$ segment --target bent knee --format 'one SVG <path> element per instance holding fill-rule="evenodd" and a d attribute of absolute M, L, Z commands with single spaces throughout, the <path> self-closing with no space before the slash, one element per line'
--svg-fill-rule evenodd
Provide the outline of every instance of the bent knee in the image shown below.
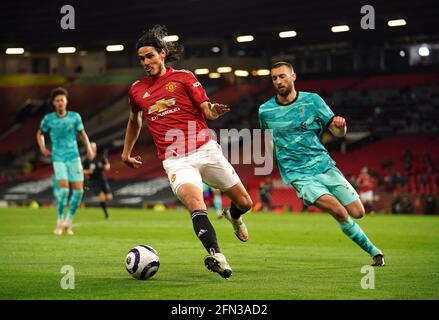
<path fill-rule="evenodd" d="M 245 196 L 240 197 L 238 202 L 236 203 L 235 203 L 238 208 L 242 210 L 248 211 L 252 209 L 253 205 L 253 202 L 249 195 L 245 195 Z"/>
<path fill-rule="evenodd" d="M 196 197 L 188 197 L 190 198 L 186 198 L 184 202 L 185 202 L 188 207 L 193 208 L 201 208 L 205 206 L 204 202 L 203 200 Z"/>
<path fill-rule="evenodd" d="M 348 206 L 347 209 L 349 213 L 350 216 L 356 219 L 360 219 L 364 217 L 365 213 L 365 209 L 361 202 L 359 203 L 357 203 L 353 206 Z"/>
<path fill-rule="evenodd" d="M 350 212 L 350 214 L 353 218 L 358 219 L 359 219 L 363 218 L 365 214 L 365 210 L 363 209 L 360 210 L 355 212 Z"/>

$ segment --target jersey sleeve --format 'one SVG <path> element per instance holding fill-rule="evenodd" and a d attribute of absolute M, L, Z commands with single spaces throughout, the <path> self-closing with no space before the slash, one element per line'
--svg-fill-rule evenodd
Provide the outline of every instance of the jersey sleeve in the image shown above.
<path fill-rule="evenodd" d="M 205 91 L 201 84 L 193 74 L 192 72 L 188 72 L 186 77 L 184 83 L 188 92 L 189 96 L 194 103 L 197 107 L 203 103 L 204 102 L 209 100 Z"/>
<path fill-rule="evenodd" d="M 258 112 L 259 125 L 260 129 L 267 129 L 267 126 L 262 113 L 260 108 Z"/>
<path fill-rule="evenodd" d="M 133 86 L 131 86 L 131 87 L 128 94 L 128 101 L 131 107 L 131 111 L 134 113 L 137 113 L 141 111 L 140 107 L 137 104 L 134 97 L 133 90 Z"/>
<path fill-rule="evenodd" d="M 320 118 L 325 126 L 328 126 L 331 120 L 333 119 L 334 115 L 333 111 L 330 108 L 326 103 L 320 96 L 316 94 L 315 97 L 315 102 L 317 110 L 318 117 Z"/>
<path fill-rule="evenodd" d="M 82 119 L 79 113 L 77 113 L 76 116 L 76 121 L 75 128 L 77 132 L 83 131 L 84 130 L 84 126 L 82 120 Z"/>
<path fill-rule="evenodd" d="M 40 130 L 44 133 L 48 132 L 49 130 L 48 119 L 47 114 L 42 120 L 40 124 Z"/>

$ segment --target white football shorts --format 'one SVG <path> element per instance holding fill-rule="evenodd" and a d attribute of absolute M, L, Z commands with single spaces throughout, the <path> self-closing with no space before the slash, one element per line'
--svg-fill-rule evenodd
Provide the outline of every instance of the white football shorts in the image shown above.
<path fill-rule="evenodd" d="M 362 192 L 359 193 L 360 198 L 362 202 L 373 202 L 374 199 L 373 192 L 371 189 L 370 191 Z"/>
<path fill-rule="evenodd" d="M 169 181 L 174 194 L 177 194 L 178 188 L 185 183 L 190 183 L 197 186 L 202 191 L 204 182 L 213 188 L 223 191 L 227 190 L 239 182 L 240 180 L 233 167 L 224 156 L 220 145 L 215 140 L 210 140 L 195 151 L 193 151 L 184 156 L 165 159 L 162 163 L 165 170 L 168 176 Z"/>

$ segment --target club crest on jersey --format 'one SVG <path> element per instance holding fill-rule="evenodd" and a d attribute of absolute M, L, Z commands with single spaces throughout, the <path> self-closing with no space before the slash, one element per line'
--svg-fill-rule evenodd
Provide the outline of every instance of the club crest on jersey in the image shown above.
<path fill-rule="evenodd" d="M 174 105 L 175 105 L 176 99 L 177 98 L 172 98 L 170 99 L 162 99 L 158 101 L 152 106 L 148 108 L 148 114 L 150 114 L 156 112 L 160 112 Z"/>
<path fill-rule="evenodd" d="M 170 82 L 166 84 L 165 88 L 168 92 L 172 92 L 171 93 L 175 91 L 177 87 L 177 84 L 174 82 Z"/>
<path fill-rule="evenodd" d="M 308 130 L 307 129 L 307 123 L 306 122 L 302 122 L 301 124 L 300 122 L 300 127 L 302 131 Z"/>

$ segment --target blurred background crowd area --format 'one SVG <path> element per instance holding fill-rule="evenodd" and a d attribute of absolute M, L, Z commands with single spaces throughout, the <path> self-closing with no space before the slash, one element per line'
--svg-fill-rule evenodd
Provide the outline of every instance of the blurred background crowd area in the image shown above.
<path fill-rule="evenodd" d="M 59 29 L 59 4 L 54 2 L 44 7 L 38 7 L 38 15 L 32 14 L 20 2 L 4 4 L 0 25 L 14 26 L 0 42 L 0 199 L 7 203 L 25 203 L 33 199 L 48 203 L 48 192 L 39 198 L 39 192 L 16 191 L 18 185 L 29 182 L 47 181 L 53 174 L 50 160 L 42 157 L 35 142 L 35 135 L 42 117 L 53 109 L 49 101 L 49 92 L 59 85 L 69 90 L 69 110 L 80 112 L 89 137 L 108 153 L 112 168 L 107 175 L 111 183 L 121 187 L 143 181 L 154 181 L 165 176 L 148 130 L 144 128 L 134 151 L 144 156 L 144 166 L 137 170 L 128 169 L 119 161 L 129 110 L 127 95 L 131 83 L 143 77 L 133 45 L 144 29 L 162 22 L 186 49 L 181 60 L 170 65 L 194 72 L 212 101 L 230 104 L 232 111 L 216 121 L 209 121 L 207 125 L 218 133 L 220 129 L 258 129 L 258 106 L 274 95 L 269 73 L 270 64 L 282 60 L 292 63 L 297 74 L 296 90 L 319 93 L 336 114 L 348 120 L 348 135 L 343 139 L 335 139 L 326 131 L 320 136 L 340 169 L 361 194 L 372 191 L 372 201 L 366 201 L 367 212 L 424 213 L 439 213 L 436 203 L 439 199 L 439 32 L 436 26 L 437 5 L 432 5 L 426 12 L 426 4 L 412 4 L 396 1 L 371 3 L 376 11 L 375 30 L 363 30 L 360 26 L 360 1 L 336 1 L 340 9 L 336 16 L 328 11 L 326 2 L 318 1 L 298 4 L 294 8 L 279 1 L 267 3 L 261 0 L 241 4 L 227 1 L 210 5 L 194 0 L 189 9 L 171 1 L 146 24 L 141 12 L 151 9 L 149 4 L 136 4 L 117 13 L 91 3 L 72 3 L 76 10 L 76 30 Z M 241 145 L 240 163 L 234 166 L 257 204 L 255 210 L 271 209 L 281 211 L 315 211 L 315 208 L 305 208 L 292 189 L 283 185 L 276 167 L 268 177 L 254 175 L 255 163 L 249 163 Z M 165 197 L 158 192 L 152 199 L 136 193 L 124 204 L 160 203 L 171 206 L 175 203 L 168 191 Z M 226 17 L 210 17 L 211 23 L 202 23 L 202 14 L 211 11 L 227 13 Z M 351 28 L 343 33 L 331 32 L 331 27 L 342 22 Z M 224 146 L 240 145 L 242 139 L 237 137 L 228 141 L 219 141 Z M 238 36 L 251 35 L 253 40 L 240 43 Z M 406 22 L 396 27 L 389 26 L 392 19 Z M 249 20 L 245 24 L 239 18 L 244 9 Z M 70 53 L 62 53 L 61 44 L 70 48 Z M 190 21 L 186 20 L 192 9 L 196 12 Z M 31 17 L 36 23 L 19 23 Z M 291 37 L 281 37 L 280 32 L 287 32 Z M 114 205 L 124 205 L 118 202 L 116 191 Z M 12 54 L 11 48 L 21 49 Z M 14 20 L 9 14 L 16 12 Z"/>

